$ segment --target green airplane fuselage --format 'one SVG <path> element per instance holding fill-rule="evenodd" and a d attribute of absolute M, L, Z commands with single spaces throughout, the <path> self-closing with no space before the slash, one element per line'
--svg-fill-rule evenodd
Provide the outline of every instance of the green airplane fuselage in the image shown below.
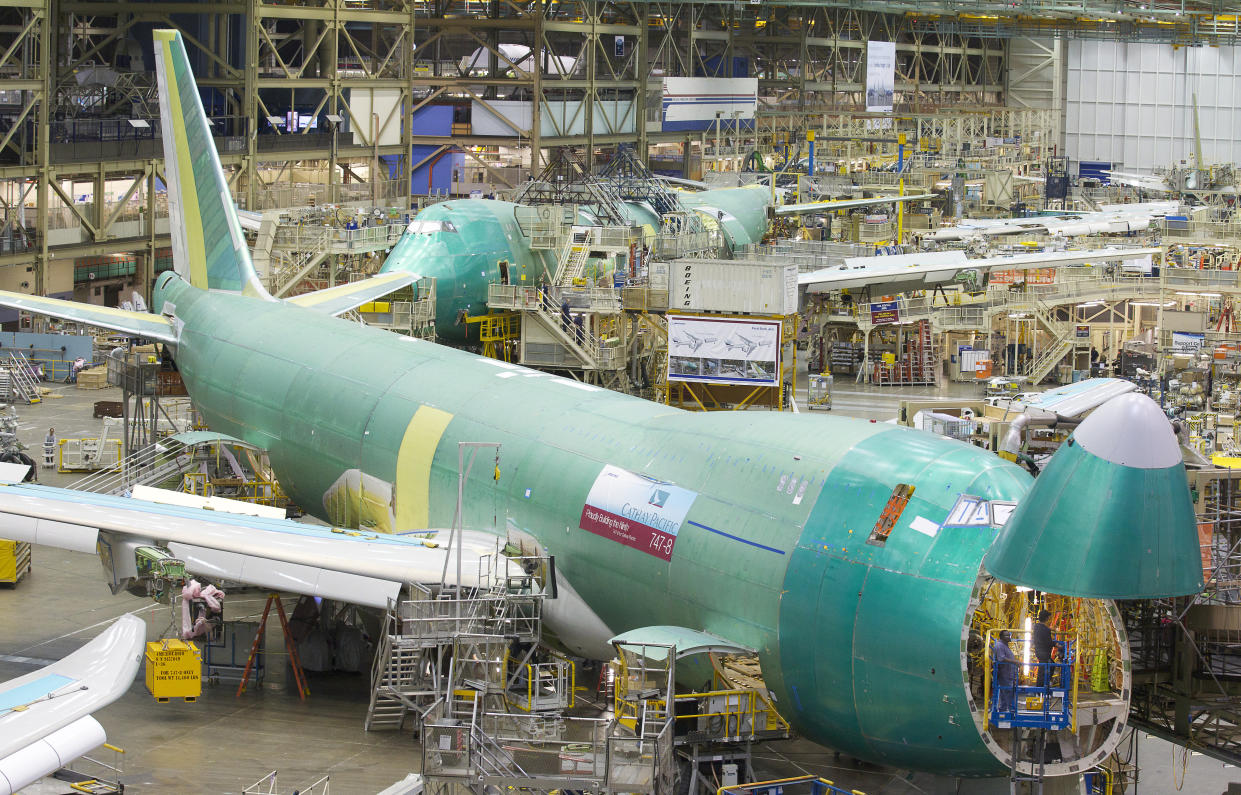
<path fill-rule="evenodd" d="M 404 271 L 436 279 L 436 332 L 443 341 L 458 342 L 467 340 L 467 326 L 459 321 L 462 312 L 474 315 L 486 313 L 489 285 L 500 283 L 506 274 L 509 284 L 536 286 L 542 279 L 550 283 L 555 275 L 559 251 L 535 250 L 517 221 L 518 204 L 490 199 L 457 199 L 435 204 L 423 209 L 386 258 L 380 272 Z M 709 224 L 719 226 L 729 250 L 761 239 L 767 228 L 768 191 L 761 188 L 741 188 L 677 194 L 686 207 L 698 211 Z M 659 215 L 645 204 L 627 202 L 620 205 L 629 224 L 656 230 L 660 223 Z M 595 224 L 595 219 L 584 209 L 579 216 L 579 223 Z M 506 273 L 501 272 L 501 262 L 506 263 Z"/>
<path fill-rule="evenodd" d="M 1022 470 L 969 445 L 918 431 L 849 419 L 775 413 L 693 413 L 332 318 L 299 306 L 195 289 L 168 272 L 157 283 L 155 306 L 184 324 L 175 356 L 189 391 L 211 428 L 266 448 L 284 490 L 304 509 L 335 523 L 391 512 L 392 530 L 450 526 L 456 505 L 458 442 L 500 442 L 499 480 L 492 480 L 490 466 L 478 468 L 465 486 L 464 521 L 468 528 L 524 531 L 556 557 L 558 572 L 614 633 L 656 624 L 697 628 L 759 650 L 763 673 L 782 713 L 803 735 L 861 758 L 902 768 L 961 775 L 996 775 L 1004 771 L 982 743 L 967 705 L 960 640 L 972 589 L 994 530 L 946 528 L 931 536 L 910 528 L 913 517 L 941 523 L 960 494 L 1017 501 L 1032 482 Z M 607 473 L 619 471 L 666 484 L 652 506 L 673 494 L 692 501 L 672 542 L 655 551 L 584 529 L 587 504 Z M 883 547 L 866 543 L 896 484 L 915 486 L 902 518 Z M 377 483 L 391 485 L 388 504 L 376 503 Z M 623 515 L 645 508 L 624 504 Z"/>
<path fill-rule="evenodd" d="M 516 218 L 516 204 L 496 200 L 470 199 L 449 201 L 429 206 L 421 212 L 389 254 L 380 272 L 407 271 L 436 279 L 436 331 L 442 339 L 457 341 L 466 340 L 466 325 L 459 320 L 461 312 L 477 315 L 486 313 L 489 285 L 501 282 L 501 261 L 506 263 L 509 283 L 534 285 L 556 270 L 553 252 L 532 249 Z"/>

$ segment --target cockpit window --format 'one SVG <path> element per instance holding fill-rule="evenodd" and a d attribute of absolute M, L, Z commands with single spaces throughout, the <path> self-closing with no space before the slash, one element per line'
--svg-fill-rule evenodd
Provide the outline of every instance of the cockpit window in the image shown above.
<path fill-rule="evenodd" d="M 881 546 L 885 544 L 888 537 L 894 528 L 914 491 L 914 486 L 907 484 L 898 484 L 894 489 L 873 530 L 867 541 L 868 544 Z"/>
<path fill-rule="evenodd" d="M 454 233 L 458 231 L 455 226 L 451 221 L 443 220 L 418 220 L 416 219 L 409 224 L 406 230 L 407 234 L 431 234 L 442 231 L 452 232 Z"/>

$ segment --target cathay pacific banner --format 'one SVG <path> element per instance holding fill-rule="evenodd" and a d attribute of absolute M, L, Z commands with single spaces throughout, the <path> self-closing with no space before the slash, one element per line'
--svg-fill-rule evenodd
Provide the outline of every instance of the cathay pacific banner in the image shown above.
<path fill-rule="evenodd" d="M 580 528 L 665 560 L 670 560 L 677 535 L 698 493 L 668 483 L 647 478 L 611 465 L 606 465 L 591 488 L 581 514 Z"/>
<path fill-rule="evenodd" d="M 895 47 L 895 42 L 869 41 L 867 47 L 866 96 L 866 111 L 871 112 L 893 112 L 894 102 Z"/>

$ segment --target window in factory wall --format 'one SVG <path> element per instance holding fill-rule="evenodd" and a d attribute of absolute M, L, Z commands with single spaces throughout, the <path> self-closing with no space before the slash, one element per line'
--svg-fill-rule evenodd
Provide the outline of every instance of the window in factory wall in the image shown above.
<path fill-rule="evenodd" d="M 907 484 L 898 484 L 894 489 L 870 536 L 867 541 L 868 544 L 881 546 L 885 544 L 888 537 L 892 531 L 914 492 L 914 486 Z"/>

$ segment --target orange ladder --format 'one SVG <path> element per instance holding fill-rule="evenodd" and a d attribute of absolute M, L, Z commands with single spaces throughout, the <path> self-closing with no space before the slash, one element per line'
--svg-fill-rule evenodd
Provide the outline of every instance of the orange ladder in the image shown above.
<path fill-rule="evenodd" d="M 263 614 L 235 696 L 240 697 L 245 690 L 254 664 L 264 639 L 266 622 L 273 602 L 277 609 L 292 670 L 300 699 L 304 701 L 309 692 L 294 641 L 292 637 L 284 609 L 278 594 L 268 594 Z"/>

